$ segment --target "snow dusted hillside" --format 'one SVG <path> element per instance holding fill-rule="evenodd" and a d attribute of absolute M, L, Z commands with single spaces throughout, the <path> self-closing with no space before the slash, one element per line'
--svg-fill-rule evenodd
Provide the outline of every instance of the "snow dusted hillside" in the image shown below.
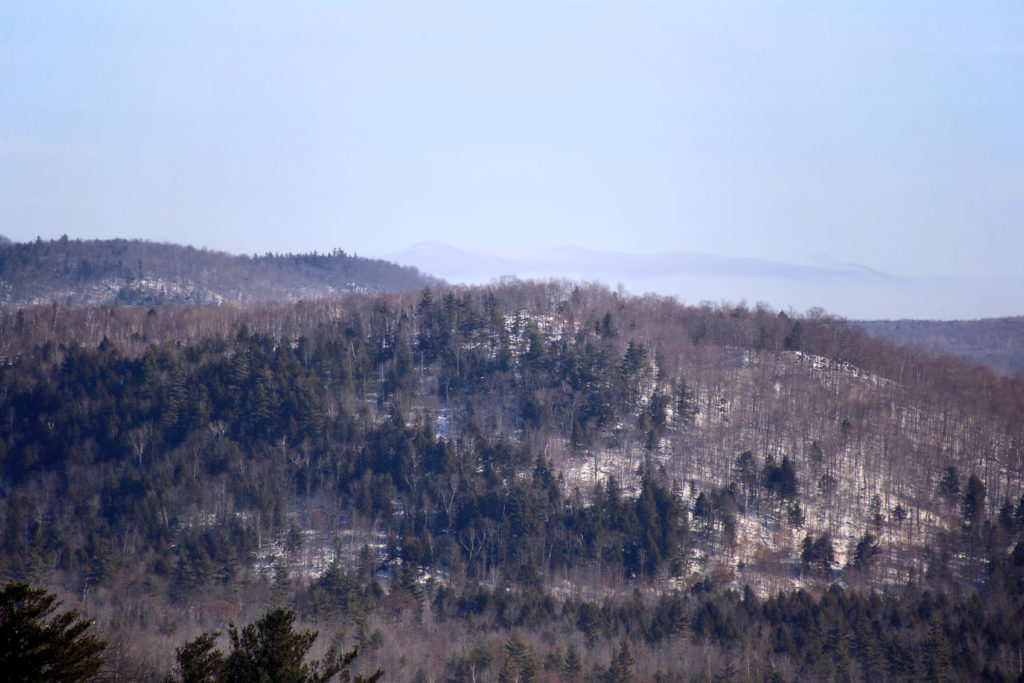
<path fill-rule="evenodd" d="M 210 306 L 225 303 L 244 304 L 260 302 L 312 300 L 358 293 L 416 289 L 441 282 L 414 269 L 379 260 L 363 258 L 337 250 L 329 254 L 239 256 L 181 246 L 129 240 L 70 240 L 66 239 L 20 243 L 0 243 L 0 305 L 12 308 L 54 303 L 62 305 L 138 305 L 173 304 Z"/>
<path fill-rule="evenodd" d="M 972 636 L 971 647 L 1007 671 L 1018 671 L 1016 636 L 999 625 L 1019 622 L 1016 577 L 1024 567 L 1024 385 L 974 365 L 891 346 L 818 311 L 799 318 L 763 307 L 684 305 L 671 298 L 627 296 L 595 285 L 507 280 L 495 285 L 252 306 L 30 307 L 0 311 L 0 571 L 15 579 L 47 582 L 163 656 L 156 669 L 168 671 L 175 647 L 199 632 L 258 617 L 268 605 L 293 604 L 306 619 L 351 633 L 380 657 L 401 650 L 399 680 L 423 680 L 418 671 L 469 681 L 477 669 L 493 674 L 516 653 L 523 671 L 533 667 L 527 651 L 543 652 L 551 675 L 574 646 L 592 673 L 633 657 L 646 673 L 728 671 L 736 651 L 745 670 L 822 680 L 822 667 L 849 666 L 850 655 L 830 645 L 809 659 L 795 643 L 815 637 L 857 644 L 858 672 L 878 670 L 871 644 L 885 638 L 890 668 L 906 673 L 944 665 L 934 654 L 972 625 L 961 620 L 938 623 L 935 614 L 980 614 L 995 639 Z M 896 607 L 860 590 L 908 596 L 897 646 L 872 624 Z M 967 657 L 955 666 L 975 678 L 980 659 Z M 829 615 L 827 623 L 788 619 L 793 613 Z M 748 635 L 739 624 L 762 623 Z"/>
<path fill-rule="evenodd" d="M 482 404 L 463 388 L 453 396 L 440 368 L 415 360 L 425 328 L 395 326 L 403 331 L 417 367 L 417 390 L 403 399 L 407 427 L 431 421 L 439 437 L 455 443 L 480 428 L 544 455 L 568 505 L 591 505 L 594 491 L 614 479 L 625 495 L 638 496 L 644 470 L 661 470 L 689 516 L 693 540 L 674 572 L 663 576 L 666 587 L 712 575 L 728 586 L 750 585 L 765 592 L 822 581 L 872 581 L 901 584 L 940 570 L 967 580 L 981 570 L 982 558 L 946 553 L 935 543 L 965 525 L 959 500 L 939 495 L 940 478 L 954 467 L 961 485 L 971 475 L 983 483 L 988 511 L 1020 496 L 1021 474 L 1016 426 L 957 395 L 927 391 L 907 381 L 914 370 L 904 361 L 888 375 L 847 359 L 863 341 L 833 318 L 802 323 L 839 346 L 831 357 L 799 349 L 823 344 L 797 340 L 801 323 L 766 311 L 680 309 L 665 300 L 629 300 L 598 290 L 588 309 L 580 291 L 555 282 L 533 297 L 517 295 L 514 283 L 501 292 L 516 305 L 504 314 L 492 310 L 493 330 L 449 340 L 451 354 L 493 363 L 506 352 L 508 393 L 533 387 L 545 417 L 534 420 L 524 416 L 522 400 L 498 396 Z M 292 550 L 282 536 L 260 554 L 265 571 L 284 561 L 293 573 L 315 578 L 337 557 L 350 563 L 364 545 L 375 553 L 384 577 L 390 573 L 388 539 L 343 513 L 330 527 L 309 503 L 291 513 Z M 642 349 L 642 366 L 633 369 L 637 383 L 627 411 L 574 441 L 573 423 L 588 387 L 539 381 L 531 369 L 531 355 L 545 357 L 545 373 L 560 372 L 589 346 L 600 343 L 613 352 L 600 391 L 617 390 L 630 349 Z M 833 550 L 829 574 L 810 571 L 803 555 L 804 541 L 828 538 Z M 793 491 L 779 492 L 765 482 L 785 464 L 795 477 Z M 742 319 L 743 328 L 708 329 L 729 319 Z M 382 395 L 371 392 L 364 400 L 372 412 Z M 666 306 L 676 319 L 661 319 L 653 309 Z M 401 517 L 406 502 L 397 494 L 393 504 Z M 858 554 L 858 544 L 870 550 L 870 563 Z M 465 303 L 488 290 L 466 291 Z M 662 424 L 652 441 L 651 422 Z M 388 315 L 403 316 L 401 305 Z M 515 476 L 530 478 L 528 469 Z"/>

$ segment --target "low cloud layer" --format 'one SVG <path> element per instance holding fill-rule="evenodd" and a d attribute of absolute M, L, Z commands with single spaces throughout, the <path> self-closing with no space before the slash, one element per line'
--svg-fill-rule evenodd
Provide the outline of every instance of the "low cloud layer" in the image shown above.
<path fill-rule="evenodd" d="M 614 288 L 620 285 L 633 294 L 652 293 L 673 296 L 693 304 L 701 301 L 764 302 L 775 308 L 804 311 L 815 306 L 848 318 L 869 319 L 919 318 L 924 319 L 956 319 L 1006 316 L 1020 313 L 1018 292 L 1024 291 L 1022 283 L 1003 278 L 939 276 L 927 278 L 898 277 L 860 264 L 844 263 L 825 266 L 808 266 L 761 259 L 727 257 L 708 253 L 670 252 L 655 254 L 618 254 L 575 247 L 541 250 L 467 250 L 436 242 L 427 242 L 388 257 L 404 265 L 412 265 L 453 282 L 484 283 L 509 274 L 523 279 L 556 277 L 588 281 L 600 281 Z"/>

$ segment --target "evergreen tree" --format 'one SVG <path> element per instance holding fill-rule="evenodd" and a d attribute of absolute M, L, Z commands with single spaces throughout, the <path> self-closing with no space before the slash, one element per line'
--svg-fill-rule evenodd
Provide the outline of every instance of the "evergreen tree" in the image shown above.
<path fill-rule="evenodd" d="M 278 559 L 274 566 L 274 578 L 271 590 L 270 599 L 272 607 L 284 607 L 293 600 L 293 586 L 289 569 L 282 559 Z"/>
<path fill-rule="evenodd" d="M 610 683 L 627 683 L 631 678 L 631 669 L 635 661 L 630 652 L 627 640 L 624 636 L 620 642 L 620 646 L 618 650 L 613 653 L 611 663 L 606 675 L 606 680 Z"/>
<path fill-rule="evenodd" d="M 925 681 L 943 681 L 948 679 L 950 664 L 949 659 L 948 648 L 941 624 L 937 618 L 933 618 L 929 626 L 929 633 L 924 646 L 924 655 Z"/>
<path fill-rule="evenodd" d="M 220 632 L 206 632 L 176 650 L 176 656 L 181 683 L 217 683 L 220 679 L 225 659 L 223 653 L 215 648 L 216 640 Z"/>
<path fill-rule="evenodd" d="M 877 539 L 872 533 L 865 533 L 858 541 L 855 548 L 853 559 L 853 566 L 862 569 L 870 566 L 879 552 Z"/>
<path fill-rule="evenodd" d="M 57 612 L 61 604 L 54 595 L 25 583 L 10 583 L 0 593 L 0 676 L 11 683 L 68 682 L 89 680 L 103 665 L 106 642 L 91 633 L 91 622 L 81 617 L 77 610 Z"/>
<path fill-rule="evenodd" d="M 570 645 L 565 660 L 563 671 L 565 678 L 569 681 L 577 681 L 581 680 L 582 672 L 582 663 L 574 646 Z"/>
<path fill-rule="evenodd" d="M 499 683 L 519 683 L 521 680 L 518 667 L 512 654 L 506 654 L 498 678 Z"/>
<path fill-rule="evenodd" d="M 978 477 L 972 472 L 963 491 L 963 495 L 961 503 L 961 511 L 965 520 L 972 523 L 976 522 L 978 518 L 984 509 L 984 501 L 986 493 L 984 485 Z"/>
<path fill-rule="evenodd" d="M 371 683 L 378 680 L 384 673 L 379 671 L 367 678 L 356 676 L 353 680 L 349 667 L 357 654 L 357 649 L 341 655 L 333 646 L 322 659 L 306 663 L 305 658 L 318 636 L 317 632 L 306 630 L 299 633 L 293 629 L 296 613 L 292 610 L 276 608 L 267 613 L 254 624 L 248 625 L 240 631 L 232 624 L 228 633 L 232 648 L 224 663 L 219 683 L 250 683 L 254 681 L 280 683 L 325 683 L 340 674 L 340 681 L 359 683 Z"/>
<path fill-rule="evenodd" d="M 529 647 L 515 632 L 506 643 L 506 650 L 508 655 L 515 664 L 517 672 L 515 680 L 525 683 L 533 680 L 536 675 L 538 667 L 536 659 L 533 653 Z"/>
<path fill-rule="evenodd" d="M 948 466 L 939 482 L 938 487 L 940 495 L 950 502 L 955 501 L 960 492 L 959 475 L 956 466 Z"/>

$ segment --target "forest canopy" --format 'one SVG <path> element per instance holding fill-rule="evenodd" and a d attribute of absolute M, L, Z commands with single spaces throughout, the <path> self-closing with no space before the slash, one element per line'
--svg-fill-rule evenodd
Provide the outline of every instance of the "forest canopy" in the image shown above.
<path fill-rule="evenodd" d="M 700 675 L 863 678 L 1017 676 L 1024 552 L 1023 384 L 961 361 L 892 346 L 819 311 L 801 315 L 742 305 L 685 306 L 670 298 L 625 296 L 594 285 L 509 281 L 485 287 L 432 289 L 276 305 L 188 307 L 37 306 L 0 312 L 0 572 L 6 580 L 31 581 L 77 597 L 115 648 L 120 665 L 166 676 L 181 645 L 280 607 L 335 638 L 336 653 L 360 647 L 360 676 L 385 667 L 389 679 L 492 677 L 626 680 L 626 674 L 685 681 Z"/>

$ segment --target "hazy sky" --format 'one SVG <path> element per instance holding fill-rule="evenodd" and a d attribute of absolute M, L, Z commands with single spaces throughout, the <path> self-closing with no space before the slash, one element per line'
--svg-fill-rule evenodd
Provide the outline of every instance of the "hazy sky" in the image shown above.
<path fill-rule="evenodd" d="M 343 250 L 383 257 L 431 239 L 470 249 L 547 248 L 571 244 L 614 253 L 702 252 L 814 266 L 853 262 L 904 278 L 996 276 L 990 293 L 1006 313 L 1024 314 L 1021 267 L 1024 250 L 1024 4 L 1018 0 L 736 2 L 729 0 L 488 1 L 138 2 L 8 0 L 0 5 L 0 233 L 13 239 L 139 237 L 245 253 Z"/>

